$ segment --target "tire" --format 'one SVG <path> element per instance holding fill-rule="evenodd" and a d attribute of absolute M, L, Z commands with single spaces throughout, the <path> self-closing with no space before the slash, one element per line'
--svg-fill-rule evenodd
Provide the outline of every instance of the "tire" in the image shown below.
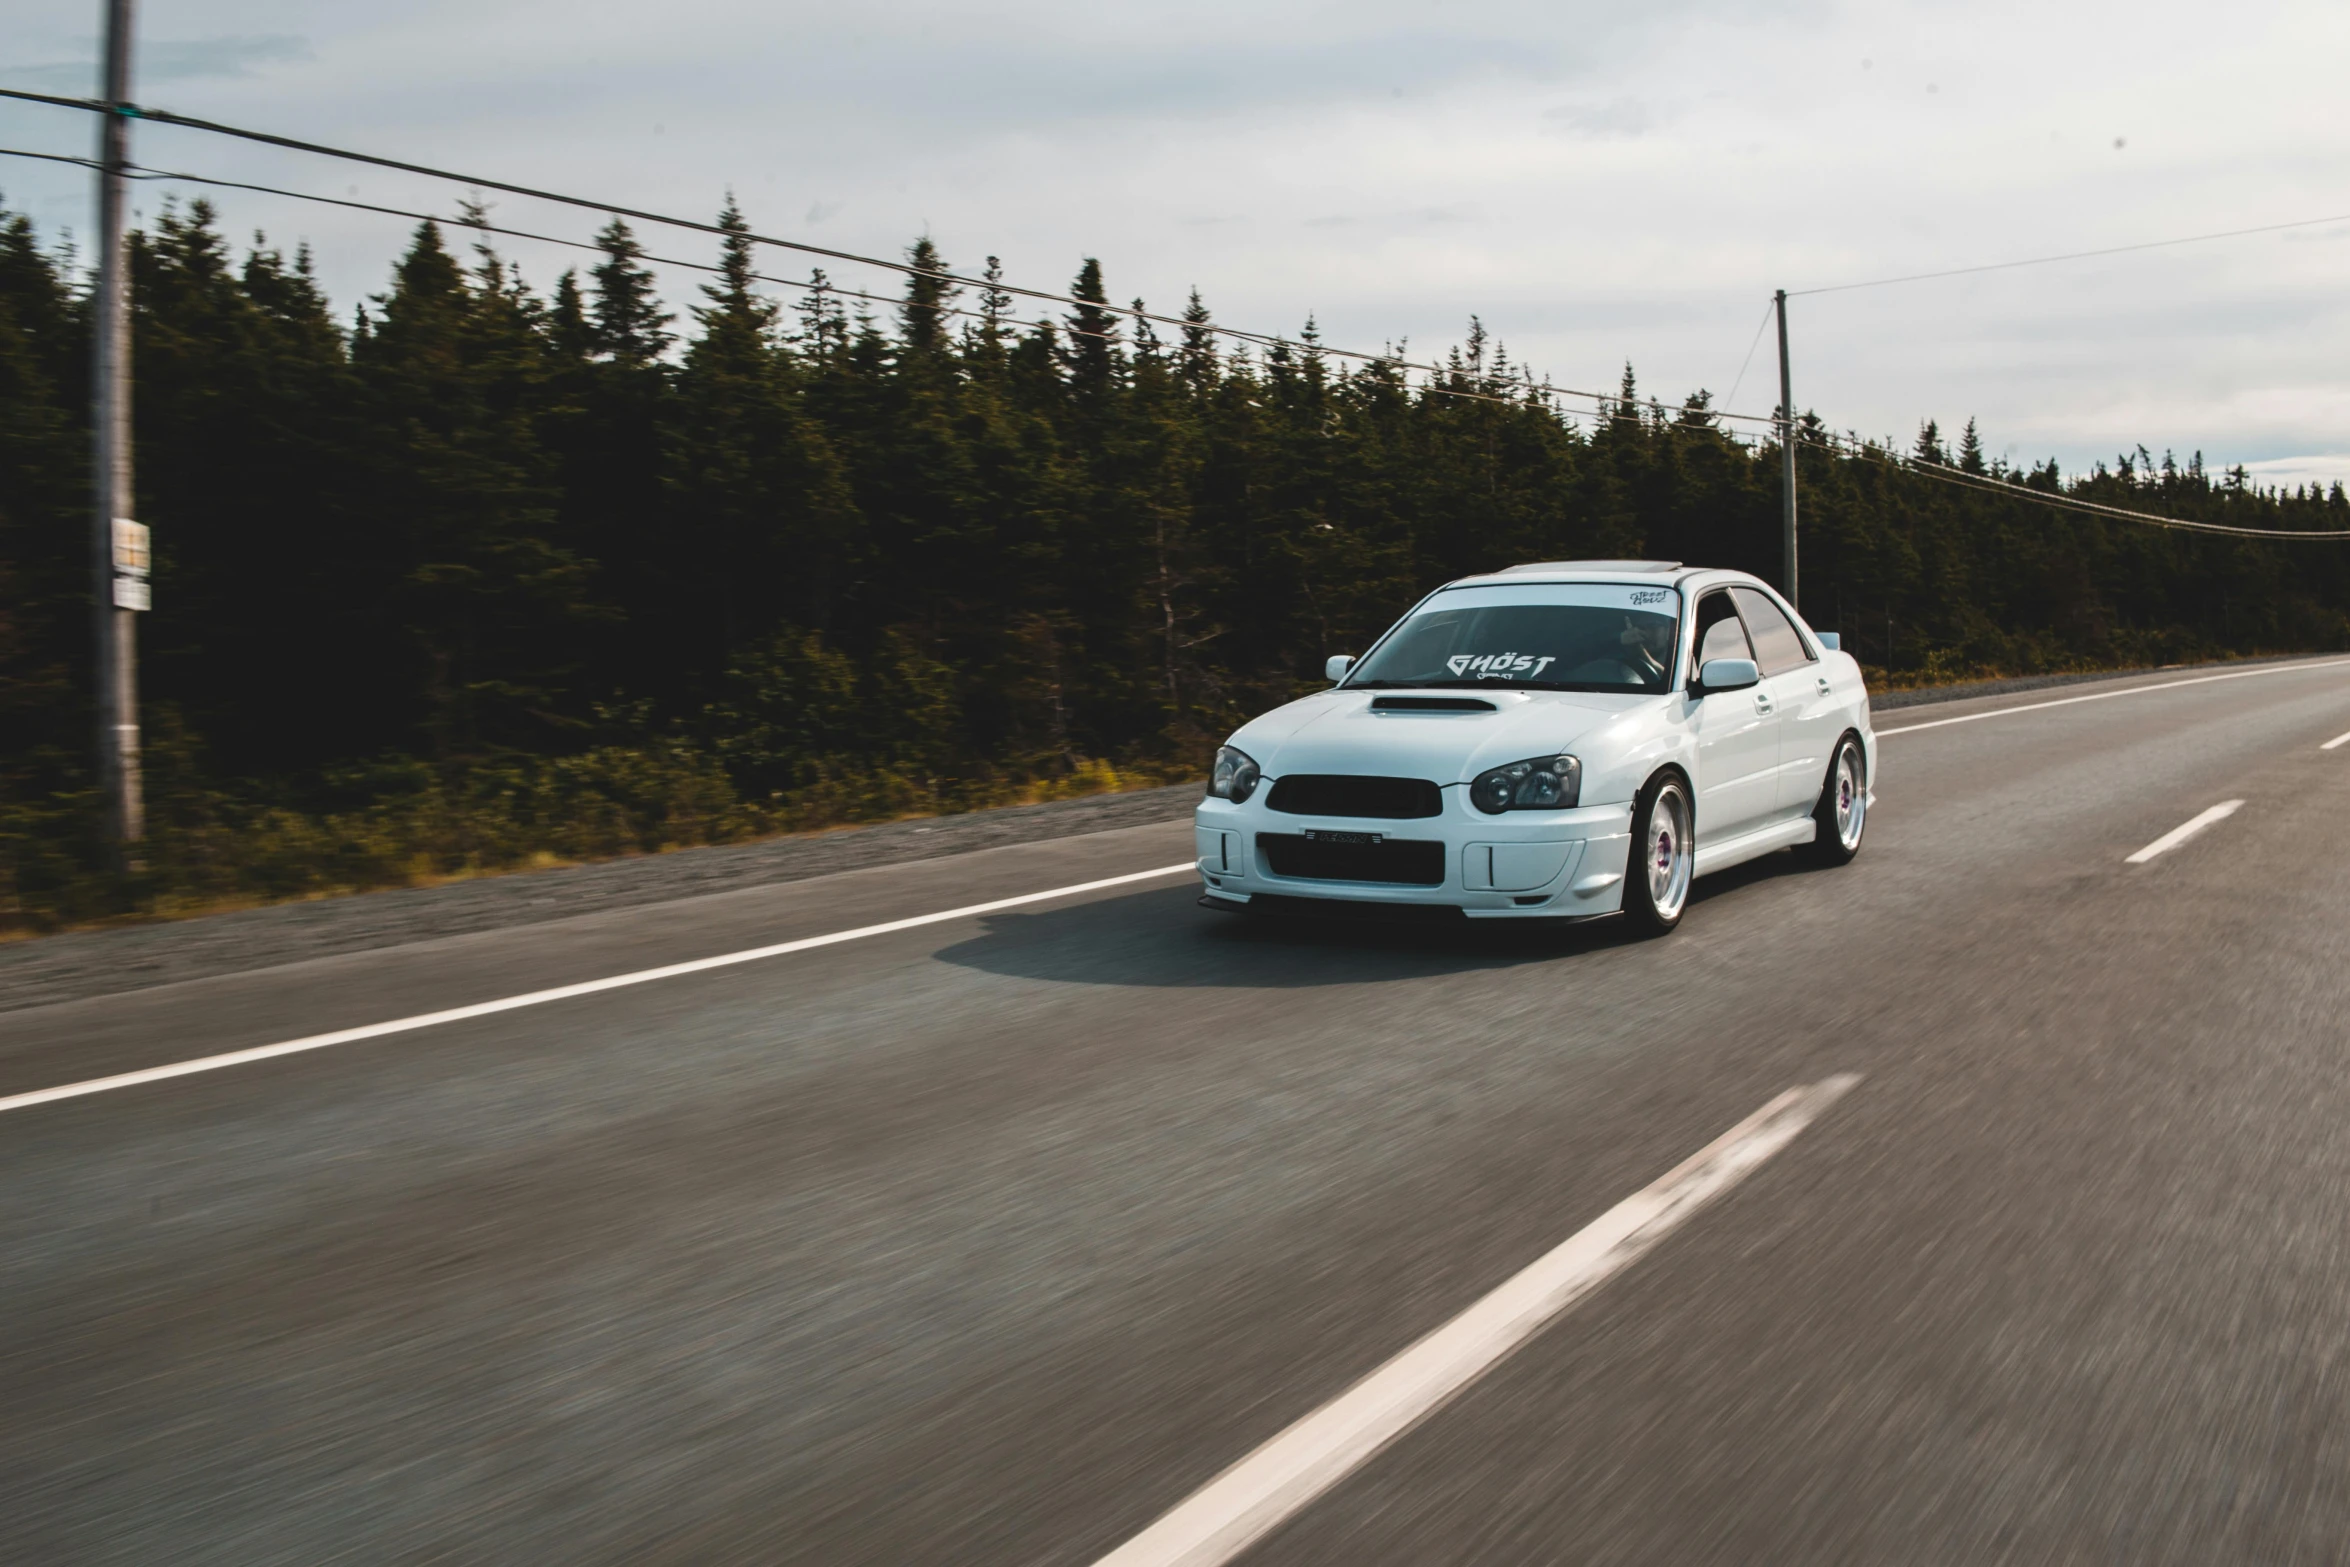
<path fill-rule="evenodd" d="M 1655 937 L 1675 929 L 1684 914 L 1694 873 L 1693 808 L 1688 784 L 1677 774 L 1667 772 L 1654 777 L 1643 789 L 1633 812 L 1632 839 L 1624 884 L 1623 911 L 1635 931 Z"/>
<path fill-rule="evenodd" d="M 1849 732 L 1837 742 L 1813 816 L 1816 838 L 1802 851 L 1810 862 L 1821 867 L 1838 867 L 1849 863 L 1858 854 L 1865 830 L 1868 802 L 1865 755 L 1857 737 Z"/>

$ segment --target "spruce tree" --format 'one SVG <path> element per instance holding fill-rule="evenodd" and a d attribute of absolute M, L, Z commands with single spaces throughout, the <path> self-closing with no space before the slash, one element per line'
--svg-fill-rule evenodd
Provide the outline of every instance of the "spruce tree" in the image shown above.
<path fill-rule="evenodd" d="M 930 238 L 925 235 L 905 252 L 912 269 L 900 308 L 901 340 L 908 354 L 935 356 L 944 353 L 951 339 L 948 314 L 961 291 L 944 277 L 950 269 Z"/>
<path fill-rule="evenodd" d="M 999 257 L 989 255 L 982 273 L 983 285 L 977 297 L 977 321 L 967 323 L 962 334 L 966 367 L 979 378 L 992 378 L 1002 371 L 1012 328 L 1012 310 L 1016 298 L 1002 286 L 1003 272 Z"/>
<path fill-rule="evenodd" d="M 785 622 L 819 629 L 826 621 L 849 527 L 849 497 L 836 460 L 801 408 L 794 375 L 775 336 L 780 308 L 756 290 L 754 254 L 746 220 L 731 197 L 717 220 L 722 233 L 719 273 L 693 312 L 699 331 L 684 355 L 663 440 L 667 493 L 682 561 L 675 597 L 660 608 L 664 635 L 692 653 L 680 680 L 700 686 Z"/>
<path fill-rule="evenodd" d="M 1963 429 L 1958 466 L 1963 471 L 1974 474 L 1985 474 L 1988 470 L 1975 419 L 1970 415 Z"/>
<path fill-rule="evenodd" d="M 1101 265 L 1095 258 L 1087 258 L 1070 287 L 1070 295 L 1083 303 L 1064 319 L 1069 336 L 1066 352 L 1067 373 L 1081 419 L 1098 422 L 1104 419 L 1121 369 L 1120 318 L 1108 309 Z"/>
<path fill-rule="evenodd" d="M 83 322 L 58 264 L 41 249 L 31 223 L 22 216 L 0 214 L 0 807 L 24 808 L 83 781 L 87 676 L 86 441 L 81 419 L 68 399 L 72 366 L 85 350 Z"/>
<path fill-rule="evenodd" d="M 673 340 L 667 328 L 674 318 L 661 307 L 654 277 L 644 262 L 644 252 L 624 220 L 615 219 L 595 237 L 605 259 L 592 268 L 593 298 L 590 343 L 595 353 L 622 367 L 632 369 L 648 367 L 658 360 Z"/>
<path fill-rule="evenodd" d="M 380 598 L 351 608 L 400 633 L 378 646 L 407 702 L 379 717 L 405 717 L 429 754 L 449 759 L 512 747 L 557 745 L 584 705 L 567 680 L 580 661 L 594 613 L 587 589 L 588 563 L 556 542 L 558 475 L 538 433 L 543 366 L 533 322 L 511 293 L 493 257 L 471 281 L 445 247 L 437 223 L 421 224 L 387 294 L 378 297 L 377 324 L 358 363 L 364 414 L 378 435 L 371 449 L 362 520 L 386 573 L 362 590 Z"/>
<path fill-rule="evenodd" d="M 1948 466 L 1948 453 L 1943 444 L 1937 422 L 1929 418 L 1922 424 L 1912 452 L 1914 460 L 1922 464 Z"/>
<path fill-rule="evenodd" d="M 1181 372 L 1184 380 L 1195 394 L 1204 393 L 1216 379 L 1217 363 L 1215 334 L 1209 330 L 1212 318 L 1195 285 L 1190 291 L 1184 312 L 1180 354 Z"/>
<path fill-rule="evenodd" d="M 668 627 L 696 568 L 666 523 L 661 438 L 672 372 L 664 356 L 673 338 L 642 249 L 625 222 L 616 219 L 595 237 L 605 259 L 590 269 L 587 305 L 588 362 L 563 378 L 563 403 L 549 429 L 563 468 L 563 537 L 581 555 L 602 563 L 597 592 L 615 611 L 610 634 L 597 640 L 595 663 L 600 683 L 640 696 L 650 690 L 676 700 L 691 678 Z"/>

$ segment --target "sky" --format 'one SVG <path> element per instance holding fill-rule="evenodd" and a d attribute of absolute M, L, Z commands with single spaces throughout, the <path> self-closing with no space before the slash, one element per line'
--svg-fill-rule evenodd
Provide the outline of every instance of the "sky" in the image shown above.
<path fill-rule="evenodd" d="M 1927 417 L 1951 432 L 1973 416 L 1991 454 L 2079 469 L 2138 447 L 2248 466 L 2266 483 L 2350 480 L 2350 123 L 2333 83 L 2350 57 L 2350 6 L 2304 0 L 2246 4 L 1767 0 L 1248 0 L 1000 0 L 990 7 L 930 0 L 668 0 L 660 7 L 593 0 L 142 0 L 135 98 L 178 112 L 696 218 L 735 194 L 760 232 L 885 257 L 926 233 L 963 270 L 998 254 L 1011 281 L 1055 291 L 1098 256 L 1113 296 L 1173 311 L 1195 285 L 1222 323 L 1283 334 L 1313 319 L 1329 344 L 1437 358 L 1479 317 L 1516 359 L 1563 386 L 1612 390 L 1629 360 L 1644 391 L 1672 401 L 1701 386 L 1731 410 L 1766 414 L 1776 400 L 1774 345 L 1761 328 L 1773 288 L 1789 289 L 1794 397 L 1838 428 L 1907 442 Z M 133 156 L 150 165 L 449 214 L 463 188 L 152 125 L 139 127 Z M 383 289 L 405 222 L 233 191 L 215 196 L 229 232 L 309 245 L 340 308 Z M 71 95 L 94 91 L 98 0 L 0 0 L 0 84 Z M 87 173 L 0 156 L 0 201 L 56 235 L 90 228 Z M 1878 288 L 1800 293 L 1873 279 L 2340 215 L 2288 231 Z M 74 112 L 0 102 L 0 147 L 83 154 L 94 128 Z M 591 214 L 497 196 L 491 220 L 581 239 L 598 226 Z M 516 240 L 501 243 L 542 289 L 579 254 Z M 656 252 L 706 260 L 706 237 L 646 233 Z M 889 275 L 834 264 L 836 281 L 894 293 Z M 803 276 L 806 260 L 771 251 L 768 270 Z"/>

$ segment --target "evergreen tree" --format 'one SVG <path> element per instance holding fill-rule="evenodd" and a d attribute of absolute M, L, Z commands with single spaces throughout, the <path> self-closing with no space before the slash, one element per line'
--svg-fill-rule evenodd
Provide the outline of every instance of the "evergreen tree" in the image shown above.
<path fill-rule="evenodd" d="M 1970 416 L 1963 430 L 1958 465 L 1962 471 L 1974 474 L 1983 474 L 1988 471 L 1975 420 Z"/>
<path fill-rule="evenodd" d="M 1097 259 L 1087 258 L 1070 288 L 1070 296 L 1082 302 L 1065 320 L 1069 338 L 1066 353 L 1067 371 L 1080 419 L 1097 422 L 1104 419 L 1122 368 L 1119 348 L 1120 320 L 1107 306 L 1102 269 Z"/>
<path fill-rule="evenodd" d="M 913 269 L 900 311 L 902 340 L 909 355 L 943 356 L 950 342 L 949 313 L 960 290 L 945 279 L 949 269 L 933 242 L 926 235 L 907 250 L 908 261 Z"/>
<path fill-rule="evenodd" d="M 653 275 L 645 263 L 645 254 L 624 220 L 615 219 L 595 237 L 605 259 L 591 270 L 594 292 L 589 341 L 594 352 L 621 367 L 633 369 L 650 366 L 662 356 L 674 338 L 666 329 L 674 318 L 661 307 Z"/>
<path fill-rule="evenodd" d="M 673 646 L 676 617 L 689 598 L 696 574 L 662 527 L 666 512 L 661 433 L 667 420 L 672 369 L 663 357 L 674 340 L 643 251 L 625 222 L 617 218 L 595 237 L 604 259 L 590 269 L 585 321 L 586 363 L 563 366 L 560 401 L 546 404 L 547 440 L 558 458 L 563 509 L 558 534 L 578 557 L 602 563 L 595 592 L 610 608 L 610 634 L 596 638 L 592 655 L 599 682 L 633 695 L 651 690 L 676 701 L 688 687 Z M 557 342 L 569 328 L 559 324 Z"/>
<path fill-rule="evenodd" d="M 208 206 L 168 210 L 133 244 L 139 507 L 158 540 L 157 607 L 141 628 L 158 772 L 156 874 L 187 897 L 203 864 L 241 896 L 363 877 L 343 850 L 279 854 L 294 883 L 236 880 L 245 825 L 418 800 L 415 820 L 459 824 L 426 852 L 406 838 L 376 864 L 462 867 L 550 847 L 589 852 L 988 800 L 1090 766 L 1189 769 L 1230 723 L 1317 684 L 1325 654 L 1358 650 L 1433 583 L 1523 559 L 1653 555 L 1777 572 L 1779 452 L 1726 431 L 1707 392 L 1644 398 L 1630 364 L 1595 416 L 1564 417 L 1478 320 L 1425 385 L 1392 358 L 1350 365 L 1325 354 L 1315 324 L 1261 352 L 1222 352 L 1196 290 L 1169 340 L 1110 306 L 1099 263 L 1086 261 L 1066 316 L 1021 326 L 994 258 L 960 328 L 946 258 L 921 239 L 894 313 L 852 315 L 821 272 L 787 315 L 761 288 L 749 226 L 731 199 L 681 338 L 624 223 L 603 230 L 600 263 L 542 296 L 484 243 L 460 259 L 437 224 L 418 228 L 385 293 L 338 323 L 305 252 L 228 245 Z M 1836 446 L 1809 412 L 1799 419 L 1808 614 L 1878 667 L 2045 669 L 2350 643 L 2350 551 L 2186 535 L 2035 505 L 2056 494 L 2246 525 L 2350 530 L 2342 488 L 2279 491 L 2140 449 L 2084 475 L 1988 461 L 1972 419 L 1951 454 L 1931 420 L 1911 447 Z M 69 887 L 100 884 L 88 786 L 87 305 L 26 222 L 0 214 L 0 910 L 76 908 Z M 1989 481 L 1961 488 L 1916 470 L 1946 464 Z M 301 841 L 354 843 L 352 816 Z"/>
<path fill-rule="evenodd" d="M 567 269 L 559 275 L 551 302 L 548 323 L 548 346 L 551 358 L 561 363 L 585 365 L 595 351 L 595 332 L 588 319 L 585 299 L 580 290 L 576 270 Z"/>
<path fill-rule="evenodd" d="M 82 781 L 87 660 L 87 447 L 84 427 L 70 399 L 87 340 L 82 314 L 66 285 L 63 268 L 41 250 L 31 224 L 22 216 L 0 215 L 0 804 L 36 800 Z"/>
<path fill-rule="evenodd" d="M 387 294 L 379 297 L 376 327 L 358 364 L 363 411 L 374 428 L 370 481 L 359 499 L 381 570 L 357 583 L 363 606 L 403 633 L 412 662 L 394 683 L 412 693 L 407 713 L 380 711 L 379 728 L 387 739 L 399 734 L 403 717 L 431 755 L 448 758 L 507 746 L 546 745 L 579 719 L 566 679 L 579 666 L 592 609 L 586 590 L 587 563 L 555 542 L 559 476 L 539 437 L 534 405 L 544 370 L 533 322 L 492 257 L 471 280 L 444 246 L 438 224 L 421 224 Z M 389 663 L 398 650 L 388 637 L 378 653 Z"/>
<path fill-rule="evenodd" d="M 1212 318 L 1195 286 L 1190 292 L 1182 318 L 1184 322 L 1180 352 L 1183 379 L 1195 394 L 1203 392 L 1214 383 L 1218 370 L 1215 334 L 1209 329 Z"/>

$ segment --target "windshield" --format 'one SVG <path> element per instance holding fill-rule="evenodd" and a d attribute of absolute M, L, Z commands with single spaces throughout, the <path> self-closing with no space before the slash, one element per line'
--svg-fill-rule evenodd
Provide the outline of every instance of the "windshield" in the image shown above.
<path fill-rule="evenodd" d="M 1661 693 L 1669 689 L 1681 597 L 1676 590 L 1608 584 L 1531 584 L 1524 586 L 1455 589 L 1438 594 L 1385 638 L 1344 683 L 1350 689 L 1495 687 L 1570 691 Z"/>

